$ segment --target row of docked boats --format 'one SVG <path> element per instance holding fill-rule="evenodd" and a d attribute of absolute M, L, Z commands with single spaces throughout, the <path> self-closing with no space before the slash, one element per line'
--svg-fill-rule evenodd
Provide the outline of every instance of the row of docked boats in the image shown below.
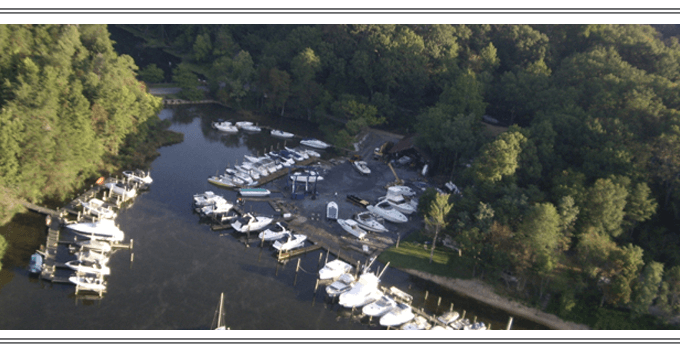
<path fill-rule="evenodd" d="M 227 121 L 217 121 L 212 123 L 212 127 L 217 130 L 222 132 L 229 133 L 237 133 L 240 129 L 247 132 L 256 133 L 262 130 L 259 126 L 255 125 L 251 122 L 247 121 L 242 121 L 234 123 Z M 294 137 L 294 134 L 280 130 L 272 129 L 270 133 L 272 136 L 287 139 Z"/>

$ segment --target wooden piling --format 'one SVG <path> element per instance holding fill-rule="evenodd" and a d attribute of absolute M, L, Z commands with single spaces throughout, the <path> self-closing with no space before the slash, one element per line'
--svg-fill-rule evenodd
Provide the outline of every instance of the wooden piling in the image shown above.
<path fill-rule="evenodd" d="M 427 300 L 429 295 L 429 291 L 426 290 L 426 292 L 424 298 L 425 302 Z"/>
<path fill-rule="evenodd" d="M 510 316 L 506 327 L 506 330 L 511 330 L 511 327 L 513 322 L 513 318 L 514 317 Z"/>

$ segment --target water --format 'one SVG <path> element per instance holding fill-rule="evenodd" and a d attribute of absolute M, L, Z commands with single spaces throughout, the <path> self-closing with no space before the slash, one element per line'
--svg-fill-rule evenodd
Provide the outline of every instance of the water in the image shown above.
<path fill-rule="evenodd" d="M 194 194 L 211 190 L 232 200 L 236 198 L 235 192 L 217 188 L 207 183 L 207 177 L 223 170 L 228 163 L 241 162 L 246 154 L 262 153 L 264 149 L 283 145 L 283 141 L 270 137 L 266 131 L 253 135 L 223 135 L 210 128 L 210 121 L 220 118 L 239 120 L 229 110 L 215 106 L 185 107 L 161 111 L 161 118 L 173 120 L 172 130 L 184 133 L 184 143 L 160 148 L 161 155 L 151 164 L 151 175 L 154 180 L 150 190 L 138 196 L 130 207 L 121 210 L 116 221 L 129 239 L 135 239 L 133 252 L 122 250 L 114 253 L 109 264 L 112 272 L 108 280 L 108 291 L 101 300 L 80 300 L 74 294 L 74 286 L 69 284 L 50 284 L 28 276 L 27 267 L 30 255 L 45 241 L 44 216 L 31 213 L 20 215 L 0 231 L 13 244 L 0 273 L 0 329 L 74 329 L 93 330 L 106 329 L 123 330 L 210 329 L 221 292 L 225 294 L 226 325 L 233 329 L 310 330 L 335 330 L 380 329 L 375 319 L 372 324 L 349 317 L 350 311 L 328 301 L 322 288 L 314 294 L 320 251 L 311 252 L 300 258 L 300 271 L 296 274 L 297 257 L 285 264 L 278 264 L 270 247 L 246 246 L 241 235 L 212 231 L 192 212 L 191 199 Z M 394 269 L 387 269 L 381 285 L 396 286 L 414 296 L 414 305 L 435 312 L 438 297 L 442 297 L 440 312 L 447 311 L 452 301 L 459 312 L 465 309 L 469 318 L 477 316 L 495 329 L 504 328 L 509 315 Z M 315 135 L 313 127 L 300 122 L 284 127 L 282 119 L 259 122 L 299 134 Z M 245 208 L 266 215 L 275 214 L 266 203 L 249 202 Z M 544 327 L 515 317 L 513 329 L 544 329 Z M 296 146 L 297 140 L 287 141 L 288 146 Z M 423 300 L 427 290 L 430 298 Z"/>

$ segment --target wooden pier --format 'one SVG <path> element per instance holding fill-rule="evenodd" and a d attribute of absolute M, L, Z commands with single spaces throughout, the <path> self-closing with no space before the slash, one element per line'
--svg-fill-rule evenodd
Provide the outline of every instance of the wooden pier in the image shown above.
<path fill-rule="evenodd" d="M 278 256 L 278 260 L 280 261 L 288 259 L 292 257 L 304 254 L 308 252 L 314 251 L 320 249 L 322 249 L 322 246 L 318 244 L 315 244 L 310 246 L 297 249 L 290 250 L 284 251 L 279 251 Z"/>

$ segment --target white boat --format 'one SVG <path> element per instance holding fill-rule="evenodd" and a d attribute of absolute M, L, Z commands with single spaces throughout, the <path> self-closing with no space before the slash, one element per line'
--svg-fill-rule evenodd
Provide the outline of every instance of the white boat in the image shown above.
<path fill-rule="evenodd" d="M 303 149 L 299 150 L 300 153 L 304 153 L 308 155 L 310 157 L 317 157 L 317 158 L 321 157 L 320 153 L 317 152 L 309 149 Z"/>
<path fill-rule="evenodd" d="M 459 319 L 448 324 L 447 328 L 449 328 L 455 330 L 461 330 L 467 327 L 469 328 L 472 324 L 470 320 L 466 318 L 465 319 L 459 318 Z"/>
<path fill-rule="evenodd" d="M 338 224 L 346 231 L 352 235 L 360 239 L 364 239 L 367 233 L 365 230 L 360 227 L 359 226 L 355 220 L 349 219 L 344 220 L 342 219 L 337 219 Z"/>
<path fill-rule="evenodd" d="M 77 285 L 79 289 L 100 292 L 106 291 L 106 282 L 101 275 L 89 274 L 77 274 L 77 275 L 69 277 L 69 281 Z"/>
<path fill-rule="evenodd" d="M 405 196 L 412 197 L 416 195 L 416 193 L 414 190 L 407 186 L 392 186 L 387 189 L 387 196 L 395 196 L 400 195 Z"/>
<path fill-rule="evenodd" d="M 337 220 L 338 216 L 338 208 L 337 203 L 333 202 L 335 201 L 330 201 L 327 205 L 326 212 L 327 210 L 327 216 L 326 214 L 327 219 L 333 220 Z"/>
<path fill-rule="evenodd" d="M 238 170 L 227 168 L 225 171 L 226 174 L 240 179 L 246 184 L 251 184 L 255 182 L 254 179 L 247 174 Z"/>
<path fill-rule="evenodd" d="M 296 162 L 300 162 L 306 159 L 300 154 L 296 152 L 292 152 L 284 149 L 284 150 L 279 151 L 279 154 L 282 155 L 287 158 L 291 158 Z"/>
<path fill-rule="evenodd" d="M 270 174 L 269 170 L 265 167 L 262 167 L 260 164 L 251 162 L 243 162 L 241 165 L 242 168 L 251 172 L 257 173 L 261 176 L 266 176 Z"/>
<path fill-rule="evenodd" d="M 300 141 L 300 144 L 310 147 L 316 148 L 319 149 L 325 149 L 329 147 L 330 147 L 330 145 L 324 142 L 317 139 L 309 138 L 307 138 Z"/>
<path fill-rule="evenodd" d="M 414 319 L 415 315 L 412 310 L 411 306 L 404 303 L 398 303 L 397 306 L 380 318 L 380 325 L 388 327 L 394 327 L 399 326 Z"/>
<path fill-rule="evenodd" d="M 306 182 L 313 183 L 317 181 L 321 181 L 323 180 L 323 176 L 319 175 L 319 173 L 315 171 L 309 170 L 307 170 L 303 172 L 295 172 L 292 176 L 291 174 L 290 179 L 299 182 Z"/>
<path fill-rule="evenodd" d="M 84 202 L 80 200 L 79 201 L 83 208 L 86 213 L 90 215 L 96 216 L 100 218 L 109 219 L 114 219 L 117 215 L 112 209 L 106 206 L 105 202 L 101 200 L 96 198 L 91 198 L 88 202 Z"/>
<path fill-rule="evenodd" d="M 280 151 L 273 151 L 268 153 L 268 155 L 274 159 L 275 159 L 280 163 L 284 165 L 294 165 L 295 161 L 292 157 Z"/>
<path fill-rule="evenodd" d="M 239 179 L 235 179 L 230 176 L 220 175 L 222 176 L 212 176 L 208 178 L 208 182 L 212 184 L 217 186 L 230 188 L 232 187 L 239 186 L 246 183 L 244 181 Z"/>
<path fill-rule="evenodd" d="M 234 220 L 231 225 L 235 230 L 242 233 L 259 231 L 268 225 L 273 221 L 273 218 L 260 216 L 254 216 L 250 213 L 246 213 L 240 218 Z"/>
<path fill-rule="evenodd" d="M 103 253 L 90 250 L 81 251 L 74 253 L 77 260 L 85 261 L 89 261 L 96 262 L 102 264 L 107 264 L 109 260 L 109 256 Z"/>
<path fill-rule="evenodd" d="M 206 216 L 215 216 L 219 215 L 226 214 L 234 208 L 234 204 L 227 202 L 229 201 L 223 200 L 225 201 L 219 201 L 210 205 L 205 206 L 200 209 L 200 214 Z"/>
<path fill-rule="evenodd" d="M 255 125 L 245 125 L 241 126 L 241 129 L 248 132 L 260 132 L 261 130 L 261 128 Z"/>
<path fill-rule="evenodd" d="M 260 173 L 251 168 L 246 168 L 241 165 L 235 165 L 234 168 L 237 171 L 241 173 L 246 174 L 253 180 L 259 180 L 260 176 Z"/>
<path fill-rule="evenodd" d="M 319 279 L 324 280 L 332 280 L 338 278 L 343 274 L 348 273 L 352 270 L 352 265 L 343 261 L 339 259 L 335 259 L 325 264 L 319 271 Z"/>
<path fill-rule="evenodd" d="M 104 253 L 110 252 L 112 249 L 111 245 L 109 243 L 97 240 L 91 239 L 90 240 L 78 241 L 74 243 L 80 246 L 84 249 L 91 250 L 93 250 Z"/>
<path fill-rule="evenodd" d="M 348 273 L 340 275 L 338 279 L 326 287 L 326 291 L 329 297 L 334 297 L 342 294 L 350 290 L 354 284 L 355 280 L 354 276 Z"/>
<path fill-rule="evenodd" d="M 355 161 L 351 163 L 357 171 L 364 175 L 370 175 L 371 171 L 366 162 L 364 161 Z"/>
<path fill-rule="evenodd" d="M 211 191 L 206 191 L 206 192 L 194 195 L 193 197 L 194 207 L 200 208 L 205 206 L 215 204 L 216 202 L 227 201 L 222 196 L 218 195 Z"/>
<path fill-rule="evenodd" d="M 445 313 L 438 317 L 437 316 L 437 320 L 447 326 L 454 322 L 458 320 L 460 316 L 458 312 L 454 311 L 450 311 Z"/>
<path fill-rule="evenodd" d="M 358 225 L 363 228 L 370 231 L 375 232 L 386 232 L 389 230 L 378 221 L 376 215 L 368 211 L 364 211 L 355 215 L 355 220 Z"/>
<path fill-rule="evenodd" d="M 243 188 L 239 189 L 239 191 L 240 196 L 249 197 L 264 197 L 270 195 L 271 193 L 272 192 L 267 189 L 263 188 Z"/>
<path fill-rule="evenodd" d="M 217 311 L 217 321 L 214 330 L 229 330 L 229 329 L 224 323 L 224 313 L 223 309 L 224 293 L 221 293 L 219 306 Z"/>
<path fill-rule="evenodd" d="M 249 126 L 253 125 L 253 123 L 248 121 L 239 121 L 241 122 L 236 122 L 235 125 L 240 128 L 243 128 L 245 126 Z"/>
<path fill-rule="evenodd" d="M 388 196 L 379 198 L 379 200 L 387 201 L 392 207 L 402 213 L 407 214 L 411 214 L 416 211 L 416 207 L 413 206 L 410 201 L 406 201 L 406 200 L 401 194 L 396 196 Z"/>
<path fill-rule="evenodd" d="M 401 329 L 404 330 L 429 330 L 432 326 L 425 317 L 418 315 L 414 318 L 414 319 L 402 325 Z"/>
<path fill-rule="evenodd" d="M 360 307 L 378 300 L 384 293 L 378 288 L 379 278 L 374 273 L 366 272 L 360 276 L 358 281 L 353 285 L 351 289 L 341 294 L 339 298 L 339 304 L 347 308 Z"/>
<path fill-rule="evenodd" d="M 271 136 L 273 136 L 283 138 L 291 138 L 295 135 L 294 134 L 280 130 L 272 129 L 271 132 Z"/>
<path fill-rule="evenodd" d="M 273 248 L 280 251 L 285 251 L 297 248 L 302 246 L 306 240 L 307 236 L 300 234 L 295 234 L 287 233 L 286 236 L 288 237 L 286 241 L 278 240 L 273 243 Z"/>
<path fill-rule="evenodd" d="M 223 132 L 233 133 L 237 133 L 238 131 L 238 127 L 237 127 L 230 122 L 226 121 L 222 121 L 224 122 L 213 122 L 212 124 L 213 128 Z"/>
<path fill-rule="evenodd" d="M 139 169 L 138 169 L 134 171 L 122 171 L 123 175 L 127 177 L 129 181 L 131 181 L 139 183 L 147 186 L 152 184 L 153 180 L 150 176 L 150 171 L 145 172 Z"/>
<path fill-rule="evenodd" d="M 277 222 L 275 228 L 265 230 L 258 235 L 259 239 L 267 241 L 277 240 L 282 238 L 288 234 L 290 234 L 290 230 L 286 227 L 284 223 Z"/>
<path fill-rule="evenodd" d="M 365 305 L 362 309 L 363 314 L 374 317 L 379 317 L 384 315 L 391 311 L 395 307 L 397 306 L 397 302 L 394 299 L 387 295 L 383 295 L 380 299 L 372 303 Z"/>
<path fill-rule="evenodd" d="M 404 223 L 408 221 L 408 218 L 403 214 L 397 210 L 392 207 L 387 201 L 382 201 L 373 206 L 374 205 L 369 205 L 366 207 L 368 211 L 381 217 L 389 221 L 396 223 Z"/>
<path fill-rule="evenodd" d="M 85 273 L 91 273 L 103 275 L 110 275 L 110 268 L 103 264 L 96 262 L 88 260 L 84 261 L 79 260 L 75 260 L 71 261 L 65 263 L 66 266 L 76 271 L 79 271 Z"/>
<path fill-rule="evenodd" d="M 487 330 L 487 326 L 483 323 L 485 322 L 476 322 L 476 323 L 469 325 L 463 327 L 463 330 Z"/>
<path fill-rule="evenodd" d="M 100 239 L 114 241 L 122 241 L 124 238 L 124 232 L 118 228 L 113 219 L 102 219 L 92 222 L 83 222 L 67 225 L 67 228 L 72 230 L 77 234 L 84 236 L 91 237 L 95 239 Z"/>
<path fill-rule="evenodd" d="M 294 154 L 298 154 L 300 156 L 304 159 L 307 159 L 311 156 L 305 152 L 296 150 L 288 147 L 284 147 L 285 149 L 286 150 Z"/>
<path fill-rule="evenodd" d="M 125 184 L 121 182 L 110 182 L 105 184 L 105 187 L 109 189 L 113 193 L 117 195 L 122 196 L 125 198 L 133 198 L 137 195 L 136 189 L 131 186 Z"/>

